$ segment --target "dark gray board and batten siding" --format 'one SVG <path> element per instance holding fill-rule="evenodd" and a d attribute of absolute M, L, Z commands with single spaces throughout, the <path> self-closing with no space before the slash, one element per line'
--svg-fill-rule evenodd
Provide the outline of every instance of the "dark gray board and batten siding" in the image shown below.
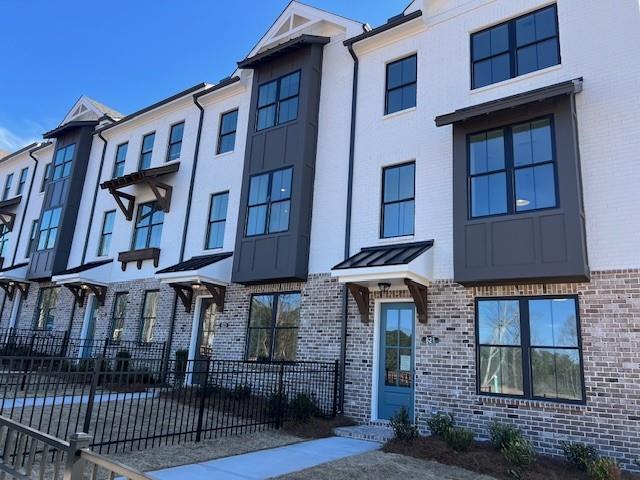
<path fill-rule="evenodd" d="M 232 282 L 244 284 L 290 280 L 302 280 L 307 279 L 318 128 L 318 119 L 324 42 L 301 45 L 294 50 L 255 65 L 251 102 L 237 235 L 232 277 Z M 285 232 L 246 237 L 245 232 L 250 176 L 288 167 L 293 167 L 289 229 Z M 255 129 L 258 87 L 264 83 L 296 71 L 300 71 L 299 107 L 296 120 L 259 131 Z"/>

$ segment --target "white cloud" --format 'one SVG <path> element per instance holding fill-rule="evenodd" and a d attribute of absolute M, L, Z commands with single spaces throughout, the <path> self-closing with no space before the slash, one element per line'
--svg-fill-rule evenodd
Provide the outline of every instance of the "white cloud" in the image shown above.
<path fill-rule="evenodd" d="M 21 148 L 33 142 L 35 140 L 28 138 L 22 137 L 14 133 L 8 129 L 0 126 L 0 149 L 5 151 L 12 152 Z"/>

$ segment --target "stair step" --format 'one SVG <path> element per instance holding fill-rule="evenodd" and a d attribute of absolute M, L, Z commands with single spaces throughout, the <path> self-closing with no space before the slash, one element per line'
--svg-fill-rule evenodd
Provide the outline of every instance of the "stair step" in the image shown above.
<path fill-rule="evenodd" d="M 363 440 L 373 441 L 375 442 L 384 443 L 394 438 L 394 432 L 392 428 L 381 422 L 376 422 L 376 424 L 361 425 L 348 427 L 338 427 L 333 430 L 336 436 Z"/>

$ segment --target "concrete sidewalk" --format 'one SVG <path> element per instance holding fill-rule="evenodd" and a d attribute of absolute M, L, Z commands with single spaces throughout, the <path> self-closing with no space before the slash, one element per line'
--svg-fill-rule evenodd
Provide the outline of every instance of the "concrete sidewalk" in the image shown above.
<path fill-rule="evenodd" d="M 299 471 L 325 463 L 379 449 L 381 445 L 379 443 L 339 437 L 332 437 L 323 439 L 308 441 L 282 447 L 243 454 L 191 465 L 186 465 L 148 473 L 153 478 L 159 480 L 248 480 L 265 479 Z"/>

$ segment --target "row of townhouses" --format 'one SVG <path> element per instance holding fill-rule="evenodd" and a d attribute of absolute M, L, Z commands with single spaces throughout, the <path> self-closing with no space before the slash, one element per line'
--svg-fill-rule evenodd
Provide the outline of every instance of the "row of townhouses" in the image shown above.
<path fill-rule="evenodd" d="M 423 430 L 432 412 L 453 412 L 458 422 L 482 435 L 493 418 L 522 426 L 540 451 L 558 454 L 560 440 L 587 441 L 630 467 L 640 455 L 640 220 L 635 203 L 640 185 L 639 148 L 640 15 L 638 1 L 527 0 L 418 0 L 377 28 L 293 1 L 229 77 L 216 84 L 202 83 L 126 116 L 82 95 L 57 128 L 44 134 L 44 140 L 0 159 L 1 326 L 6 328 L 69 332 L 70 337 L 141 343 L 164 342 L 172 360 L 180 349 L 196 360 L 206 353 L 218 358 L 265 362 L 313 360 L 339 362 L 343 373 L 341 406 L 345 414 L 363 423 L 388 419 L 401 405 L 409 409 Z"/>

